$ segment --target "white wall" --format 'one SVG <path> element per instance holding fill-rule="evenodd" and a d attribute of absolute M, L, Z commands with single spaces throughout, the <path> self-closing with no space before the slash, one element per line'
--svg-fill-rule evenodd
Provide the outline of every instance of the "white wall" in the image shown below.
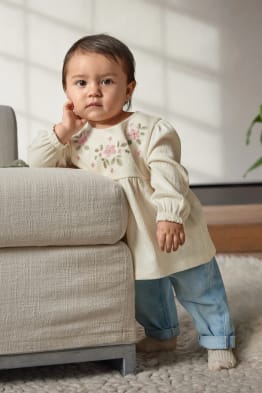
<path fill-rule="evenodd" d="M 41 128 L 49 128 L 60 119 L 64 95 L 61 85 L 61 68 L 64 55 L 71 44 L 83 35 L 104 32 L 114 35 L 125 42 L 131 49 L 136 57 L 138 86 L 133 101 L 133 108 L 162 115 L 172 121 L 181 136 L 183 164 L 189 169 L 191 183 L 241 182 L 262 180 L 262 170 L 253 171 L 245 180 L 242 175 L 246 169 L 260 155 L 259 132 L 255 132 L 250 147 L 245 146 L 245 131 L 262 101 L 262 53 L 261 48 L 262 26 L 261 20 L 262 8 L 261 0 L 119 0 L 0 0 L 0 104 L 12 105 L 17 114 L 19 138 L 19 157 L 26 160 L 26 147 Z"/>

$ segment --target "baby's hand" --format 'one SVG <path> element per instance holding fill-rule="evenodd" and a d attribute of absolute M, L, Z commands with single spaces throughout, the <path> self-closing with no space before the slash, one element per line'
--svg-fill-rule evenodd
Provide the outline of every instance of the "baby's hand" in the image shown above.
<path fill-rule="evenodd" d="M 69 101 L 64 105 L 63 110 L 62 122 L 57 124 L 54 129 L 57 136 L 60 141 L 65 144 L 70 140 L 72 136 L 80 130 L 87 121 L 86 119 L 83 119 L 74 113 L 74 107 L 73 102 Z"/>
<path fill-rule="evenodd" d="M 185 241 L 185 235 L 183 225 L 178 223 L 166 221 L 158 221 L 157 224 L 157 238 L 158 244 L 162 252 L 163 251 L 169 252 L 173 251 L 177 251 L 178 247 L 183 245 Z"/>

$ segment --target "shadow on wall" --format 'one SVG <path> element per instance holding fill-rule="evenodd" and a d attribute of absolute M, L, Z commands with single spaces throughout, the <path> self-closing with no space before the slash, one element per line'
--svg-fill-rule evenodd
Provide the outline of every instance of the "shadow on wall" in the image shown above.
<path fill-rule="evenodd" d="M 251 43 L 262 34 L 260 19 L 262 4 L 259 0 L 253 0 L 251 5 L 244 0 L 223 0 L 211 3 L 207 0 L 167 0 L 162 2 L 151 0 L 112 0 L 109 8 L 107 0 L 60 0 L 43 2 L 32 0 L 2 0 L 0 4 L 0 28 L 5 38 L 0 44 L 1 87 L 1 103 L 13 106 L 17 113 L 19 130 L 19 147 L 20 157 L 26 159 L 26 147 L 39 129 L 49 127 L 60 118 L 64 95 L 61 85 L 61 70 L 64 54 L 74 41 L 85 34 L 104 32 L 114 35 L 128 44 L 136 58 L 138 83 L 133 102 L 133 108 L 160 115 L 172 121 L 181 136 L 183 153 L 183 164 L 189 169 L 192 184 L 243 181 L 242 175 L 257 152 L 255 145 L 248 149 L 245 145 L 245 130 L 261 98 L 260 71 L 262 67 L 262 56 Z M 247 180 L 259 180 L 260 175 L 254 172 Z"/>

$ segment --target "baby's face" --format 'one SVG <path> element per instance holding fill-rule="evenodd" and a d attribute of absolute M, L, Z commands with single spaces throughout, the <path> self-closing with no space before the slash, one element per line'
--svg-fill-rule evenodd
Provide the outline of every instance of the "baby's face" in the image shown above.
<path fill-rule="evenodd" d="M 90 53 L 76 52 L 68 62 L 66 70 L 66 93 L 68 98 L 73 102 L 75 114 L 84 119 L 88 120 L 93 127 L 101 128 L 110 126 L 118 123 L 123 117 L 123 107 L 125 103 L 131 96 L 136 82 L 127 83 L 127 77 L 120 62 L 116 62 L 100 54 L 94 53 Z"/>

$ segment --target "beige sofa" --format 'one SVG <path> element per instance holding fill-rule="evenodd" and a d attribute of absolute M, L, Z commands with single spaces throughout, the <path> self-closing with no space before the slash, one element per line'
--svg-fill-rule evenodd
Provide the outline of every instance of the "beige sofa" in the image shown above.
<path fill-rule="evenodd" d="M 64 168 L 0 168 L 0 281 L 0 369 L 8 368 L 112 359 L 124 375 L 135 370 L 135 333 L 133 268 L 130 250 L 122 240 L 125 233 L 128 218 L 127 203 L 122 190 L 118 184 L 105 178 L 93 175 L 81 170 Z M 11 108 L 0 106 L 0 166 L 7 165 L 17 158 L 16 129 L 15 114 Z"/>

